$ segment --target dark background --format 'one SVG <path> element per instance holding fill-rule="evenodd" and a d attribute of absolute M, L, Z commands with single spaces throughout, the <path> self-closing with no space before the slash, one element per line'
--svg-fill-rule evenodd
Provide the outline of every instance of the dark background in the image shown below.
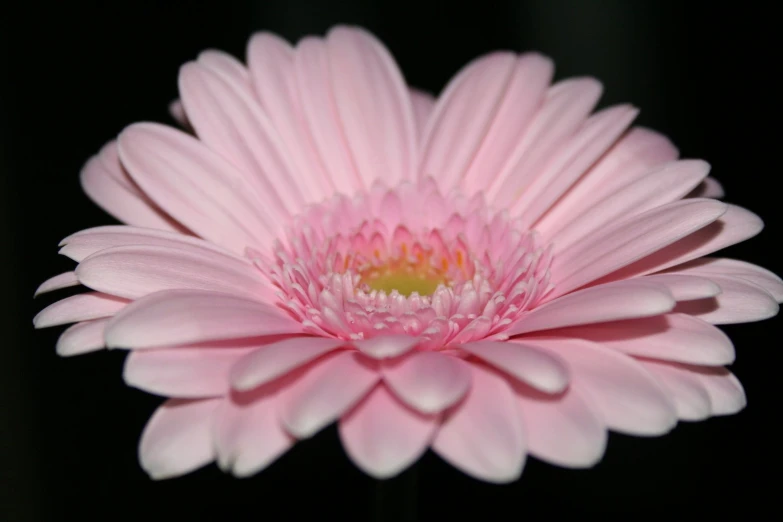
<path fill-rule="evenodd" d="M 137 466 L 137 438 L 159 399 L 124 386 L 120 378 L 123 354 L 114 352 L 62 359 L 53 352 L 59 328 L 34 332 L 31 317 L 54 298 L 31 299 L 39 282 L 71 266 L 56 254 L 58 241 L 76 230 L 113 222 L 81 193 L 77 175 L 85 160 L 129 123 L 140 120 L 170 121 L 165 108 L 176 95 L 177 67 L 210 46 L 243 57 L 246 39 L 256 30 L 267 29 L 294 40 L 308 33 L 322 33 L 334 23 L 361 24 L 378 34 L 396 56 L 409 83 L 436 93 L 460 66 L 481 53 L 500 48 L 541 51 L 556 59 L 559 78 L 589 73 L 605 82 L 603 103 L 632 102 L 643 110 L 637 122 L 669 134 L 685 157 L 705 157 L 728 192 L 727 200 L 755 210 L 768 224 L 760 236 L 726 253 L 783 272 L 777 241 L 783 229 L 777 186 L 780 129 L 779 84 L 773 81 L 779 62 L 773 15 L 758 4 L 641 1 L 483 1 L 464 8 L 457 3 L 290 0 L 259 2 L 27 2 L 1 8 L 0 87 L 0 222 L 2 325 L 0 376 L 0 520 L 119 520 L 129 519 L 226 520 L 371 519 L 373 506 L 379 502 L 378 485 L 353 467 L 342 452 L 334 428 L 299 446 L 253 479 L 236 480 L 212 467 L 176 480 L 153 482 Z M 474 482 L 429 453 L 417 470 L 418 519 L 437 520 L 475 514 L 482 520 L 521 520 L 529 517 L 608 513 L 677 515 L 741 510 L 746 514 L 772 504 L 764 492 L 780 465 L 780 443 L 773 429 L 780 410 L 777 366 L 771 361 L 780 349 L 781 319 L 726 328 L 739 350 L 734 370 L 745 385 L 750 405 L 739 415 L 680 425 L 668 436 L 649 440 L 611 434 L 606 458 L 591 471 L 567 471 L 530 459 L 521 481 L 504 487 Z M 381 490 L 387 515 L 401 506 L 395 490 L 414 477 L 407 476 Z"/>

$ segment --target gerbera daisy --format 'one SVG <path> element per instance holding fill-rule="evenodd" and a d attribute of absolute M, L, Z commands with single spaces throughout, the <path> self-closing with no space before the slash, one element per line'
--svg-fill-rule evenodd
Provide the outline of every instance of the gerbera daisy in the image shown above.
<path fill-rule="evenodd" d="M 553 63 L 542 55 L 499 52 L 476 59 L 455 76 L 438 99 L 408 87 L 390 54 L 373 36 L 358 28 L 336 27 L 325 38 L 307 37 L 293 47 L 274 35 L 260 32 L 249 41 L 246 65 L 221 52 L 207 51 L 179 71 L 180 100 L 171 106 L 184 131 L 154 123 L 133 123 L 85 164 L 81 179 L 86 194 L 125 225 L 90 228 L 63 239 L 61 252 L 78 263 L 75 269 L 44 282 L 38 293 L 79 285 L 89 289 L 48 306 L 34 319 L 37 328 L 74 323 L 60 337 L 56 351 L 65 356 L 107 348 L 129 349 L 123 379 L 130 385 L 168 398 L 149 420 L 138 449 L 143 468 L 154 478 L 176 477 L 212 462 L 240 477 L 259 472 L 296 443 L 336 421 L 346 453 L 366 474 L 390 478 L 416 461 L 429 448 L 467 474 L 486 481 L 509 482 L 520 476 L 527 454 L 564 467 L 589 467 L 602 458 L 608 430 L 643 436 L 666 434 L 678 421 L 735 413 L 746 403 L 740 382 L 724 367 L 735 359 L 731 341 L 714 325 L 759 320 L 775 315 L 783 295 L 783 281 L 767 270 L 742 261 L 703 257 L 759 233 L 763 222 L 747 210 L 718 201 L 722 191 L 703 160 L 679 160 L 676 148 L 662 135 L 631 125 L 637 110 L 624 104 L 592 113 L 601 93 L 601 83 L 587 77 L 552 83 Z"/>

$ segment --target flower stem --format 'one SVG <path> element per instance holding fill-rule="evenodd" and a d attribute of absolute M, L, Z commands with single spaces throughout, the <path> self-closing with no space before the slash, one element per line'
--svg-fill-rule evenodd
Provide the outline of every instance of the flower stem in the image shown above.
<path fill-rule="evenodd" d="M 417 521 L 418 471 L 418 465 L 414 465 L 399 475 L 389 479 L 376 481 L 373 505 L 373 522 L 413 522 Z"/>

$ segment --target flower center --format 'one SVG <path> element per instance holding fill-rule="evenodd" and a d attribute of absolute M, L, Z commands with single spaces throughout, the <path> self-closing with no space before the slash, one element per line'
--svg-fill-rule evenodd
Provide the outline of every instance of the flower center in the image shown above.
<path fill-rule="evenodd" d="M 261 256 L 251 256 L 277 289 L 281 306 L 313 333 L 345 339 L 362 339 L 386 335 L 409 335 L 420 339 L 419 349 L 447 349 L 475 339 L 503 338 L 506 328 L 533 307 L 552 289 L 549 279 L 551 248 L 540 244 L 537 234 L 521 227 L 517 221 L 486 206 L 481 195 L 468 199 L 458 193 L 443 196 L 430 179 L 412 183 L 407 181 L 392 189 L 378 185 L 351 198 L 341 195 L 311 207 L 294 220 L 285 237 L 274 247 L 273 262 Z"/>

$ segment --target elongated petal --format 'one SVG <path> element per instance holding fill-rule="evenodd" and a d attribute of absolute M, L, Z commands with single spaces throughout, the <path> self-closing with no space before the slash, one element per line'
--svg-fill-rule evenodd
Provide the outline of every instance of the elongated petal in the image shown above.
<path fill-rule="evenodd" d="M 40 294 L 62 289 L 79 285 L 79 281 L 74 271 L 66 272 L 53 277 L 43 282 L 37 289 L 34 295 L 36 297 Z"/>
<path fill-rule="evenodd" d="M 213 243 L 191 236 L 176 232 L 150 229 L 127 226 L 102 226 L 83 230 L 67 237 L 60 242 L 60 253 L 78 262 L 95 253 L 109 248 L 121 246 L 159 246 L 182 249 L 188 251 L 200 252 L 204 251 L 215 252 L 247 263 L 247 260 Z"/>
<path fill-rule="evenodd" d="M 556 286 L 552 297 L 558 296 L 589 283 L 647 256 L 708 225 L 720 217 L 726 210 L 726 205 L 714 200 L 706 200 L 688 199 L 665 205 L 606 227 L 602 232 L 584 238 L 570 246 L 554 258 L 552 266 L 553 280 Z"/>
<path fill-rule="evenodd" d="M 279 408 L 281 419 L 287 431 L 299 439 L 308 438 L 336 420 L 365 396 L 380 379 L 380 373 L 370 364 L 368 360 L 355 352 L 342 351 L 315 362 L 302 374 L 297 376 L 296 380 L 288 389 L 281 399 Z"/>
<path fill-rule="evenodd" d="M 99 319 L 95 320 L 81 322 L 73 325 L 64 331 L 58 339 L 56 346 L 56 351 L 59 356 L 71 356 L 96 351 L 105 347 L 104 336 L 104 332 L 108 319 Z"/>
<path fill-rule="evenodd" d="M 36 328 L 42 328 L 77 322 L 110 317 L 127 306 L 128 300 L 97 292 L 88 292 L 65 298 L 48 306 L 35 316 L 33 323 Z"/>
<path fill-rule="evenodd" d="M 709 173 L 709 164 L 698 160 L 689 160 L 671 163 L 658 168 L 641 178 L 624 186 L 586 210 L 559 231 L 553 238 L 556 253 L 562 251 L 570 245 L 582 238 L 597 231 L 616 220 L 632 216 L 680 199 L 695 187 Z"/>
<path fill-rule="evenodd" d="M 190 124 L 187 117 L 184 107 L 180 99 L 176 99 L 169 104 L 168 108 L 170 116 L 184 129 L 190 129 Z"/>
<path fill-rule="evenodd" d="M 707 391 L 710 398 L 711 412 L 714 415 L 731 415 L 739 412 L 746 406 L 747 402 L 744 390 L 739 380 L 729 371 L 724 368 L 696 367 L 690 367 L 689 370 L 693 372 L 698 378 Z"/>
<path fill-rule="evenodd" d="M 671 292 L 676 301 L 685 301 L 713 297 L 721 293 L 721 289 L 719 285 L 707 277 L 701 277 L 688 275 L 674 274 L 655 274 L 644 277 L 645 281 L 653 282 L 664 286 Z"/>
<path fill-rule="evenodd" d="M 689 197 L 699 197 L 720 199 L 726 195 L 723 186 L 714 178 L 708 177 L 689 194 Z"/>
<path fill-rule="evenodd" d="M 170 397 L 183 398 L 201 398 L 227 395 L 230 390 L 229 375 L 231 367 L 240 359 L 255 348 L 235 348 L 177 347 L 169 349 L 134 351 L 127 356 L 124 367 L 123 378 L 127 384 L 148 392 Z"/>
<path fill-rule="evenodd" d="M 460 345 L 460 348 L 535 388 L 546 393 L 555 393 L 563 391 L 568 384 L 568 370 L 563 361 L 556 356 L 532 346 L 528 346 L 522 343 L 513 343 L 497 341 L 478 341 Z"/>
<path fill-rule="evenodd" d="M 724 365 L 733 362 L 735 355 L 731 340 L 718 328 L 697 318 L 684 314 L 672 313 L 666 315 L 576 327 L 564 330 L 568 335 L 592 341 L 605 347 L 635 356 L 705 365 Z"/>
<path fill-rule="evenodd" d="M 472 118 L 467 120 L 471 132 L 461 132 L 464 145 L 474 145 L 468 140 L 476 140 L 477 147 L 475 153 L 463 175 L 461 185 L 470 193 L 485 189 L 495 176 L 499 174 L 512 155 L 541 105 L 553 74 L 554 67 L 551 60 L 535 52 L 517 56 L 510 75 L 494 103 L 488 104 L 471 103 L 480 111 L 494 111 L 486 116 L 483 112 L 468 115 Z M 476 125 L 487 116 L 491 118 L 485 127 Z"/>
<path fill-rule="evenodd" d="M 381 359 L 399 356 L 413 349 L 420 341 L 418 338 L 405 335 L 380 335 L 369 339 L 352 341 L 352 345 L 364 354 L 376 359 Z"/>
<path fill-rule="evenodd" d="M 339 421 L 339 434 L 343 445 L 350 459 L 366 473 L 377 479 L 389 478 L 398 474 L 415 462 L 426 450 L 436 429 L 436 416 L 422 414 L 405 406 L 381 383 L 350 412 Z"/>
<path fill-rule="evenodd" d="M 469 475 L 486 481 L 499 483 L 515 481 L 521 474 L 526 456 L 525 438 L 515 396 L 507 382 L 496 374 L 476 365 L 471 365 L 472 385 L 467 397 L 447 415 L 432 445 L 433 450 L 453 465 Z"/>
<path fill-rule="evenodd" d="M 435 104 L 435 98 L 430 94 L 417 89 L 410 89 L 410 95 L 413 112 L 417 138 L 417 145 L 419 146 L 430 117 L 433 111 Z"/>
<path fill-rule="evenodd" d="M 263 387 L 247 393 L 233 393 L 222 402 L 216 412 L 213 433 L 218 465 L 225 471 L 229 471 L 238 477 L 248 477 L 267 467 L 288 450 L 294 442 L 293 438 L 284 431 L 277 414 L 278 389 Z"/>
<path fill-rule="evenodd" d="M 507 333 L 511 335 L 576 325 L 597 323 L 616 320 L 659 315 L 668 312 L 675 306 L 676 302 L 665 286 L 637 280 L 630 280 L 606 284 L 577 291 L 540 306 L 522 317 Z"/>
<path fill-rule="evenodd" d="M 154 479 L 163 479 L 176 477 L 193 471 L 213 461 L 215 456 L 211 431 L 214 420 L 214 414 L 220 399 L 196 400 L 185 400 L 173 399 L 164 403 L 151 417 L 143 432 L 139 448 L 139 459 L 144 470 Z"/>
<path fill-rule="evenodd" d="M 758 216 L 747 210 L 734 205 L 727 205 L 727 211 L 714 222 L 652 254 L 607 276 L 607 281 L 636 277 L 664 270 L 710 254 L 724 248 L 746 240 L 758 234 L 763 228 L 763 222 Z"/>
<path fill-rule="evenodd" d="M 327 173 L 317 151 L 305 119 L 302 106 L 297 89 L 294 71 L 294 52 L 290 45 L 278 36 L 267 32 L 259 32 L 248 43 L 247 55 L 252 85 L 265 113 L 269 117 L 289 152 L 289 156 L 297 166 L 296 172 L 298 176 L 297 182 L 300 186 L 309 185 L 309 193 L 317 202 L 332 195 L 334 187 L 331 177 Z"/>
<path fill-rule="evenodd" d="M 761 287 L 749 281 L 719 276 L 711 276 L 712 280 L 719 285 L 722 291 L 715 297 L 679 303 L 674 311 L 693 315 L 704 321 L 715 324 L 728 324 L 741 323 L 764 320 L 774 316 L 778 313 L 779 305 L 772 295 Z"/>
<path fill-rule="evenodd" d="M 556 465 L 572 468 L 590 467 L 600 461 L 606 448 L 607 438 L 606 426 L 599 412 L 586 395 L 572 388 L 556 395 L 546 394 L 518 383 L 514 388 L 525 429 L 529 454 Z"/>
<path fill-rule="evenodd" d="M 677 159 L 679 152 L 667 137 L 645 128 L 637 127 L 630 130 L 583 176 L 569 190 L 535 225 L 536 229 L 546 237 L 552 237 L 567 224 L 582 215 L 588 209 L 623 187 L 643 177 L 654 168 Z"/>
<path fill-rule="evenodd" d="M 701 277 L 722 276 L 728 278 L 737 278 L 752 283 L 761 287 L 771 294 L 776 301 L 783 302 L 783 280 L 778 276 L 765 268 L 743 261 L 724 258 L 703 258 L 670 268 L 665 274 L 669 276 L 674 275 L 684 275 Z"/>
<path fill-rule="evenodd" d="M 176 248 L 153 246 L 124 246 L 107 249 L 93 254 L 80 263 L 76 270 L 76 274 L 82 284 L 95 290 L 122 297 L 134 299 L 162 290 L 190 289 L 223 292 L 258 299 L 270 293 L 261 273 L 248 263 L 210 251 L 190 252 Z"/>
<path fill-rule="evenodd" d="M 97 155 L 89 159 L 81 171 L 80 180 L 84 192 L 97 204 L 104 210 L 122 222 L 136 226 L 175 231 L 183 231 L 182 226 L 176 222 L 164 212 L 133 182 L 121 165 L 117 150 L 117 142 L 113 141 L 105 145 Z"/>
<path fill-rule="evenodd" d="M 429 125 L 425 131 L 422 161 L 419 175 L 436 177 L 442 187 L 451 188 L 458 184 L 475 156 L 505 96 L 506 90 L 513 75 L 517 60 L 516 55 L 497 52 L 473 61 L 455 76 L 436 103 Z"/>
<path fill-rule="evenodd" d="M 144 348 L 249 337 L 301 333 L 301 325 L 272 306 L 237 296 L 214 292 L 187 290 L 169 290 L 149 295 L 132 303 L 110 321 L 106 329 L 107 347 Z"/>
<path fill-rule="evenodd" d="M 248 390 L 268 382 L 325 354 L 335 350 L 346 344 L 344 340 L 327 338 L 307 337 L 294 337 L 261 347 L 238 362 L 233 369 L 231 376 L 231 383 L 234 388 L 241 391 Z"/>
<path fill-rule="evenodd" d="M 631 123 L 638 113 L 638 109 L 630 106 L 622 105 L 603 110 L 591 116 L 571 139 L 555 153 L 554 157 L 530 184 L 521 191 L 517 200 L 511 207 L 511 212 L 519 212 L 521 222 L 527 226 L 532 225 L 610 148 Z"/>
<path fill-rule="evenodd" d="M 374 180 L 383 179 L 392 184 L 412 177 L 416 160 L 415 130 L 412 106 L 404 80 L 394 60 L 382 43 L 365 30 L 353 27 L 336 27 L 329 32 L 326 39 L 329 58 L 329 68 L 335 104 L 347 146 L 365 187 L 370 187 Z"/>
<path fill-rule="evenodd" d="M 383 377 L 386 384 L 399 398 L 409 406 L 423 413 L 437 413 L 456 403 L 469 391 L 471 380 L 470 371 L 463 362 L 454 357 L 430 351 L 431 352 L 417 352 L 382 366 Z"/>
<path fill-rule="evenodd" d="M 286 218 L 303 207 L 305 200 L 292 172 L 295 167 L 273 126 L 255 99 L 239 85 L 197 63 L 192 62 L 181 67 L 179 78 L 180 92 L 190 119 L 201 141 L 239 168 L 258 203 L 274 211 L 274 215 L 280 218 Z"/>
<path fill-rule="evenodd" d="M 251 93 L 250 78 L 249 72 L 242 62 L 225 52 L 214 49 L 207 49 L 198 54 L 197 60 L 198 64 L 221 76 L 227 81 L 237 86 L 237 88 L 247 93 Z"/>
<path fill-rule="evenodd" d="M 166 211 L 198 235 L 241 254 L 247 246 L 270 245 L 276 231 L 274 220 L 255 200 L 253 190 L 239 171 L 196 139 L 178 130 L 151 123 L 137 123 L 126 128 L 119 136 L 119 151 L 122 162 L 135 182 Z"/>
<path fill-rule="evenodd" d="M 571 386 L 580 392 L 587 394 L 602 416 L 608 427 L 616 431 L 641 436 L 653 436 L 668 432 L 676 424 L 677 416 L 674 403 L 660 383 L 651 376 L 639 363 L 628 356 L 584 340 L 564 338 L 538 339 L 526 338 L 524 342 L 552 351 L 565 359 L 571 371 Z"/>
<path fill-rule="evenodd" d="M 591 78 L 574 78 L 557 83 L 548 89 L 544 102 L 501 172 L 487 189 L 487 197 L 489 201 L 502 208 L 510 207 L 516 200 L 524 189 L 536 179 L 555 154 L 573 135 L 585 121 L 600 97 L 602 90 L 601 83 Z"/>
<path fill-rule="evenodd" d="M 337 111 L 334 106 L 329 65 L 329 56 L 326 44 L 320 39 L 309 37 L 299 41 L 294 54 L 294 73 L 296 86 L 301 104 L 302 113 L 319 159 L 337 192 L 351 194 L 358 188 L 369 188 L 364 186 L 364 179 L 359 173 L 351 155 L 349 147 L 345 142 Z"/>
<path fill-rule="evenodd" d="M 654 361 L 642 360 L 641 363 L 649 373 L 655 377 L 666 389 L 676 406 L 678 418 L 682 420 L 697 421 L 708 418 L 711 413 L 711 403 L 709 393 L 698 377 L 691 372 L 670 364 Z"/>
<path fill-rule="evenodd" d="M 673 378 L 679 380 L 678 386 L 683 389 L 686 385 L 690 388 L 699 387 L 706 393 L 709 399 L 709 414 L 714 415 L 730 415 L 741 411 L 747 403 L 743 387 L 737 378 L 729 370 L 719 367 L 710 367 L 672 363 L 666 365 L 669 384 Z M 692 402 L 698 399 L 694 397 L 684 397 L 685 392 L 694 395 L 694 391 L 680 389 L 678 392 L 680 401 L 688 400 Z M 699 384 L 693 383 L 694 378 Z M 687 379 L 688 384 L 684 384 Z M 692 409 L 696 405 L 691 405 Z M 703 405 L 699 408 L 704 409 Z"/>

